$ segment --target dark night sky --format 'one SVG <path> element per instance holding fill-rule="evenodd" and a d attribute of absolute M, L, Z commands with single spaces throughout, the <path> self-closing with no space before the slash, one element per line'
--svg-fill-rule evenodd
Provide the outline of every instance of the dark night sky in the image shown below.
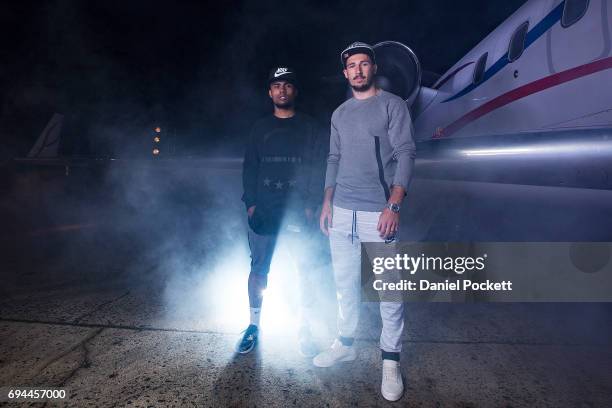
<path fill-rule="evenodd" d="M 275 64 L 293 65 L 301 76 L 300 107 L 324 122 L 340 100 L 330 84 L 320 78 L 339 73 L 338 53 L 350 42 L 358 40 L 374 43 L 385 40 L 396 40 L 409 45 L 416 53 L 424 69 L 441 74 L 521 5 L 525 0 L 491 1 L 412 0 L 359 2 L 343 0 L 331 3 L 315 0 L 301 2 L 255 1 L 192 2 L 120 1 L 88 2 L 76 0 L 58 0 L 46 2 L 21 1 L 4 4 L 0 19 L 0 46 L 2 58 L 0 68 L 2 157 L 24 155 L 54 111 L 66 114 L 64 153 L 125 155 L 141 151 L 144 142 L 148 143 L 150 129 L 158 122 L 173 130 L 175 142 L 182 153 L 199 153 L 213 145 L 240 145 L 252 121 L 270 110 L 264 82 L 268 69 Z"/>

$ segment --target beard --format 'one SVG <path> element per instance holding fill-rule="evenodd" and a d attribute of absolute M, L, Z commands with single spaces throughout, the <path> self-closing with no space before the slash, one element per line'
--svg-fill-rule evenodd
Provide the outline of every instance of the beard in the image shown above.
<path fill-rule="evenodd" d="M 288 100 L 284 102 L 276 102 L 275 100 L 274 104 L 277 108 L 281 109 L 285 109 L 292 108 L 294 104 L 293 101 L 290 101 Z"/>
<path fill-rule="evenodd" d="M 373 79 L 371 76 L 366 82 L 361 85 L 353 85 L 351 84 L 352 89 L 357 92 L 364 92 L 368 90 L 372 87 L 373 83 Z"/>

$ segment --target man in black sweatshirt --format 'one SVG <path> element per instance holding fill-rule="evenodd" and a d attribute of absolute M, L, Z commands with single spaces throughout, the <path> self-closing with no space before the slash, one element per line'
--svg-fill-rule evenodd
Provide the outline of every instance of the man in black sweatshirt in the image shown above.
<path fill-rule="evenodd" d="M 313 255 L 303 253 L 313 231 L 314 211 L 320 198 L 318 194 L 323 185 L 322 159 L 325 155 L 318 140 L 321 133 L 316 123 L 310 116 L 296 111 L 294 103 L 298 93 L 296 75 L 293 69 L 286 67 L 277 67 L 271 71 L 268 80 L 269 88 L 268 92 L 274 107 L 273 114 L 256 121 L 251 130 L 243 164 L 243 200 L 246 206 L 249 226 L 248 237 L 251 254 L 251 268 L 248 281 L 248 288 L 250 311 L 250 323 L 237 347 L 239 353 L 246 354 L 254 348 L 257 341 L 263 295 L 272 258 L 279 235 L 288 237 L 288 242 L 300 276 L 302 314 L 300 334 L 300 352 L 306 356 L 313 356 L 317 351 L 312 342 L 308 323 L 312 314 L 313 294 L 312 278 L 308 260 Z"/>

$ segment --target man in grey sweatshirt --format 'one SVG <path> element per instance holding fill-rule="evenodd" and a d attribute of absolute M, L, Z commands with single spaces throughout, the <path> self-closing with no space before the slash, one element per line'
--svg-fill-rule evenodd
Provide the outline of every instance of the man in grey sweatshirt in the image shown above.
<path fill-rule="evenodd" d="M 414 164 L 415 150 L 410 114 L 404 100 L 375 86 L 374 79 L 377 69 L 374 50 L 368 44 L 357 42 L 348 46 L 341 54 L 344 75 L 352 88 L 353 96 L 334 111 L 331 122 L 330 150 L 328 159 L 324 199 L 320 221 L 321 230 L 329 237 L 339 307 L 338 320 L 339 336 L 330 348 L 314 358 L 313 364 L 319 367 L 329 367 L 338 362 L 354 360 L 356 356 L 353 344 L 360 306 L 360 292 L 361 242 L 393 242 L 397 237 L 401 204 L 408 189 Z M 380 310 L 383 325 L 380 341 L 383 363 L 381 394 L 388 400 L 399 400 L 403 392 L 399 358 L 404 320 L 403 303 L 381 301 Z"/>

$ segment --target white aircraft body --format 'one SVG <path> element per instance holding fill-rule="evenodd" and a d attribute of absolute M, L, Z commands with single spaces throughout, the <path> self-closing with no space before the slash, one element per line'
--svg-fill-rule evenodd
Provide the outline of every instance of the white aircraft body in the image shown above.
<path fill-rule="evenodd" d="M 388 41 L 375 45 L 382 86 L 404 97 L 411 106 L 418 145 L 417 175 L 421 177 L 604 189 L 612 189 L 612 29 L 612 0 L 529 0 L 455 64 L 429 88 L 420 85 L 421 70 L 416 56 L 408 47 L 396 42 Z"/>

